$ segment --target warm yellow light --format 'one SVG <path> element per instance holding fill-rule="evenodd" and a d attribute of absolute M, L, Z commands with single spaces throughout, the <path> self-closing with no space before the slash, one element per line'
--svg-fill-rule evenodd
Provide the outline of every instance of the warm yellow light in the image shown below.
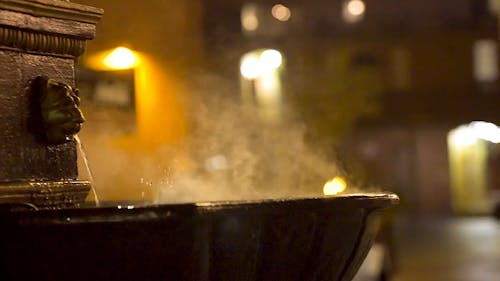
<path fill-rule="evenodd" d="M 280 67 L 282 63 L 282 56 L 280 52 L 276 50 L 269 49 L 262 52 L 259 59 L 262 65 L 265 69 L 272 69 L 272 70 L 276 69 Z"/>
<path fill-rule="evenodd" d="M 247 79 L 255 79 L 261 77 L 265 74 L 274 75 L 273 73 L 278 70 L 281 65 L 283 60 L 282 56 L 280 52 L 276 50 L 269 49 L 262 51 L 256 51 L 248 53 L 241 59 L 240 67 L 240 71 L 242 76 Z"/>
<path fill-rule="evenodd" d="M 475 145 L 478 140 L 482 140 L 497 144 L 500 143 L 500 128 L 492 123 L 481 121 L 471 122 L 469 125 L 463 125 L 453 130 L 449 134 L 449 138 L 451 142 L 455 145 L 459 147 L 465 147 Z"/>
<path fill-rule="evenodd" d="M 165 69 L 165 67 L 155 56 L 141 53 L 140 58 L 141 58 L 140 65 L 136 68 L 134 74 L 135 96 L 136 133 L 134 135 L 140 143 L 135 145 L 140 147 L 156 149 L 165 145 L 175 145 L 183 142 L 186 135 L 186 114 L 185 109 L 181 102 L 182 96 L 186 94 L 183 90 L 176 76 Z"/>
<path fill-rule="evenodd" d="M 106 56 L 104 58 L 102 62 L 104 65 L 110 69 L 120 70 L 123 69 L 130 69 L 136 67 L 139 63 L 139 58 L 134 52 L 127 48 L 123 47 L 118 47 L 112 51 Z"/>
<path fill-rule="evenodd" d="M 281 4 L 278 4 L 273 6 L 271 12 L 274 18 L 275 18 L 281 21 L 287 21 L 290 19 L 291 15 L 291 10 L 287 7 Z"/>
<path fill-rule="evenodd" d="M 253 15 L 243 17 L 242 24 L 244 28 L 245 29 L 249 31 L 253 31 L 257 29 L 259 25 L 259 23 L 257 17 Z"/>
<path fill-rule="evenodd" d="M 243 57 L 240 67 L 240 71 L 243 77 L 247 79 L 254 79 L 258 77 L 262 74 L 262 66 L 259 57 L 254 54 L 248 54 Z"/>
<path fill-rule="evenodd" d="M 276 96 L 275 90 L 278 86 L 279 82 L 279 78 L 271 72 L 272 73 L 265 72 L 259 77 L 260 81 L 257 85 L 265 92 L 267 97 L 272 98 L 269 96 Z"/>
<path fill-rule="evenodd" d="M 364 2 L 360 0 L 352 0 L 347 3 L 347 7 L 346 8 L 348 13 L 352 15 L 353 16 L 360 16 L 363 14 L 364 14 L 366 8 Z"/>
<path fill-rule="evenodd" d="M 323 191 L 324 195 L 335 195 L 340 193 L 346 190 L 347 186 L 347 184 L 345 180 L 341 177 L 336 177 L 326 182 L 323 188 Z"/>
<path fill-rule="evenodd" d="M 476 137 L 467 126 L 460 126 L 449 133 L 450 141 L 455 145 L 458 147 L 465 147 L 473 145 L 477 142 L 477 138 Z"/>
<path fill-rule="evenodd" d="M 246 4 L 243 8 L 241 12 L 241 24 L 244 30 L 247 31 L 254 31 L 258 29 L 259 25 L 259 21 L 257 15 L 257 9 L 256 5 L 252 4 Z"/>
<path fill-rule="evenodd" d="M 497 144 L 500 143 L 500 128 L 493 123 L 481 121 L 476 121 L 469 124 L 469 128 L 472 132 L 477 138 Z"/>

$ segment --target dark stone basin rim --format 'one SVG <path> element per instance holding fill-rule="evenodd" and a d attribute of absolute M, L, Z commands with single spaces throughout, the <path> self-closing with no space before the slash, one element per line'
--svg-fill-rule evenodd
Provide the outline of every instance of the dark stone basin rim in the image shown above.
<path fill-rule="evenodd" d="M 158 221 L 166 219 L 175 220 L 194 219 L 212 215 L 225 214 L 271 214 L 275 213 L 311 211 L 320 212 L 335 212 L 344 213 L 354 209 L 364 209 L 370 212 L 374 210 L 386 208 L 399 202 L 398 196 L 391 193 L 362 193 L 327 197 L 307 198 L 279 199 L 240 201 L 207 202 L 197 203 L 155 205 L 139 205 L 125 204 L 106 207 L 92 208 L 83 208 L 52 210 L 21 210 L 0 212 L 0 220 L 6 220 L 18 224 L 40 225 L 49 224 L 68 224 L 105 223 L 146 222 Z"/>

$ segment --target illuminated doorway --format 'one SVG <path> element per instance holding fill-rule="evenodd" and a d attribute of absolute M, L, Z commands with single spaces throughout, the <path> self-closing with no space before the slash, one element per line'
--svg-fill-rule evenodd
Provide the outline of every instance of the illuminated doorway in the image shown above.
<path fill-rule="evenodd" d="M 241 83 L 241 92 L 244 102 L 248 104 L 256 104 L 263 119 L 270 122 L 276 122 L 281 119 L 282 93 L 280 73 L 283 66 L 283 59 L 282 55 L 279 51 L 271 49 L 260 49 L 249 52 L 242 56 L 240 63 Z"/>
<path fill-rule="evenodd" d="M 500 188 L 497 186 L 499 182 L 498 170 L 494 171 L 499 167 L 499 160 L 498 145 L 500 142 L 500 129 L 496 124 L 485 122 L 473 122 L 469 124 L 460 126 L 448 133 L 448 146 L 453 210 L 457 213 L 466 214 L 475 214 L 490 213 L 494 204 L 498 199 Z"/>

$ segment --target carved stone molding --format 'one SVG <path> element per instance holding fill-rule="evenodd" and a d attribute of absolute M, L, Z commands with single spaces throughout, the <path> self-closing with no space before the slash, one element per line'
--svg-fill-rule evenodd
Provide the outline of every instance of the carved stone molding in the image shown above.
<path fill-rule="evenodd" d="M 29 52 L 36 53 L 59 55 L 63 55 L 77 57 L 83 54 L 86 44 L 85 40 L 76 38 L 66 37 L 58 35 L 43 33 L 0 26 L 0 47 L 6 47 Z"/>
<path fill-rule="evenodd" d="M 42 209 L 53 209 L 71 207 L 77 207 L 84 202 L 91 187 L 89 182 L 85 181 L 74 181 L 26 182 L 14 182 L 0 183 L 0 205 L 5 204 L 29 204 Z"/>
<path fill-rule="evenodd" d="M 97 22 L 103 14 L 103 10 L 92 7 L 64 1 L 48 0 L 0 0 L 0 47 L 5 48 L 11 48 L 27 52 L 56 55 L 72 56 L 76 57 L 82 54 L 85 48 L 85 41 L 93 39 L 95 34 L 95 28 Z"/>
<path fill-rule="evenodd" d="M 103 14 L 103 10 L 98 8 L 72 3 L 66 1 L 48 0 L 0 0 L 0 9 L 13 11 L 32 15 L 38 17 L 45 17 L 62 19 L 67 20 L 73 20 L 86 23 L 96 24 Z"/>

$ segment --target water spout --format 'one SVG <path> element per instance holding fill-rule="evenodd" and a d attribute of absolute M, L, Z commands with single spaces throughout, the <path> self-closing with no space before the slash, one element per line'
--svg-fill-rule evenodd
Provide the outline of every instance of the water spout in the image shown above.
<path fill-rule="evenodd" d="M 94 199 L 95 206 L 98 207 L 100 206 L 100 202 L 99 197 L 95 188 L 95 181 L 89 162 L 86 151 L 78 135 L 75 135 L 74 138 L 76 142 L 78 147 L 78 151 L 79 151 L 88 176 L 89 177 L 90 185 L 91 186 L 90 190 Z"/>

